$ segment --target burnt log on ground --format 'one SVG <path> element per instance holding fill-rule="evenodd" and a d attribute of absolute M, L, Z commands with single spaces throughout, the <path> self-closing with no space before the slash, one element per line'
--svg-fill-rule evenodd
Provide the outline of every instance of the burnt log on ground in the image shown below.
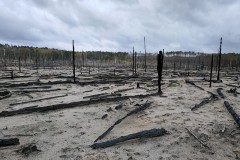
<path fill-rule="evenodd" d="M 240 120 L 239 116 L 234 110 L 231 106 L 228 101 L 224 101 L 224 104 L 228 111 L 232 116 L 235 121 L 240 128 Z"/>
<path fill-rule="evenodd" d="M 219 96 L 223 99 L 225 98 L 225 95 L 220 91 L 224 89 L 220 88 L 217 88 L 217 92 Z"/>
<path fill-rule="evenodd" d="M 70 108 L 79 107 L 89 105 L 96 104 L 104 102 L 114 102 L 124 100 L 131 98 L 144 98 L 152 96 L 156 96 L 159 94 L 155 93 L 151 93 L 153 94 L 139 95 L 129 96 L 115 97 L 103 99 L 90 100 L 84 101 L 80 101 L 68 103 L 56 104 L 51 105 L 47 106 L 30 108 L 23 108 L 18 110 L 10 111 L 4 111 L 0 112 L 0 117 L 5 117 L 12 116 L 20 114 L 28 114 L 36 112 L 44 112 L 56 110 Z"/>
<path fill-rule="evenodd" d="M 109 95 L 104 95 L 96 97 L 90 98 L 90 100 L 100 100 L 105 98 L 109 98 L 120 97 L 123 95 L 119 94 L 107 94 Z"/>
<path fill-rule="evenodd" d="M 55 89 L 49 89 L 43 90 L 45 89 L 41 90 L 32 90 L 34 89 L 26 90 L 15 90 L 11 92 L 22 92 L 26 93 L 37 92 L 49 92 L 62 90 L 59 88 Z"/>
<path fill-rule="evenodd" d="M 19 139 L 17 138 L 11 138 L 9 139 L 0 139 L 0 147 L 8 146 L 12 145 L 16 145 L 20 144 Z"/>
<path fill-rule="evenodd" d="M 33 76 L 15 76 L 14 79 L 19 78 L 31 78 Z M 8 76 L 4 77 L 0 77 L 0 79 L 10 79 L 11 77 L 12 76 Z"/>
<path fill-rule="evenodd" d="M 126 118 L 129 116 L 130 116 L 139 112 L 143 110 L 144 110 L 149 107 L 151 103 L 147 102 L 143 105 L 141 105 L 137 108 L 131 111 L 126 115 L 122 118 L 119 119 L 110 127 L 102 134 L 93 142 L 95 142 L 105 137 L 114 127 L 120 123 Z"/>
<path fill-rule="evenodd" d="M 62 95 L 49 97 L 37 99 L 32 100 L 28 101 L 19 102 L 17 103 L 12 103 L 8 105 L 12 106 L 22 104 L 24 104 L 34 102 L 45 100 L 47 100 L 57 98 L 69 96 L 66 94 L 64 95 Z"/>
<path fill-rule="evenodd" d="M 64 84 L 73 83 L 70 81 L 55 81 L 51 82 L 51 81 L 44 83 L 45 82 L 33 81 L 35 82 L 20 83 L 15 84 L 11 84 L 4 86 L 0 86 L 6 88 L 20 87 L 25 86 L 40 85 L 51 85 Z"/>
<path fill-rule="evenodd" d="M 51 86 L 31 86 L 27 87 L 19 87 L 14 89 L 24 89 L 22 90 L 29 89 L 49 89 L 53 87 Z"/>
<path fill-rule="evenodd" d="M 10 91 L 4 90 L 6 91 L 1 91 L 0 94 L 0 100 L 11 97 L 12 93 Z"/>
<path fill-rule="evenodd" d="M 123 89 L 122 89 L 115 91 L 114 92 L 114 93 L 118 93 L 128 91 L 134 89 L 134 87 L 131 88 Z"/>
<path fill-rule="evenodd" d="M 141 138 L 148 138 L 162 136 L 166 134 L 168 132 L 163 128 L 159 129 L 155 129 L 147 130 L 131 134 L 124 136 L 122 136 L 118 138 L 103 142 L 98 143 L 94 143 L 93 145 L 89 146 L 94 149 L 103 148 L 109 147 L 129 140 Z"/>
<path fill-rule="evenodd" d="M 189 80 L 185 80 L 185 82 L 194 86 L 197 88 L 199 88 L 199 89 L 204 91 L 204 89 L 202 87 L 198 86 L 193 82 Z"/>
<path fill-rule="evenodd" d="M 68 80 L 64 81 L 57 81 L 41 82 L 37 81 L 25 83 L 9 84 L 10 83 L 3 84 L 2 83 L 0 87 L 8 88 L 19 87 L 27 86 L 38 85 L 50 85 L 65 84 L 69 84 L 73 83 L 72 81 Z M 98 84 L 102 84 L 117 83 L 115 84 L 121 83 L 125 83 L 125 80 L 123 79 L 119 79 L 121 80 L 95 80 L 82 82 L 78 81 L 76 81 L 76 84 L 81 85 L 81 86 L 84 85 Z"/>
<path fill-rule="evenodd" d="M 217 95 L 212 93 L 208 91 L 208 92 L 210 95 L 210 97 L 204 98 L 199 104 L 193 105 L 195 106 L 191 108 L 192 111 L 196 110 L 200 107 L 213 101 L 219 100 L 218 99 Z"/>
<path fill-rule="evenodd" d="M 88 98 L 97 98 L 104 95 L 108 95 L 108 93 L 104 92 L 106 93 L 103 93 L 92 95 L 87 96 L 83 97 L 83 99 Z"/>
<path fill-rule="evenodd" d="M 15 90 L 11 92 L 22 92 L 26 93 L 39 92 L 50 92 L 62 90 L 59 88 L 55 88 L 57 89 L 40 89 L 42 90 L 34 89 L 28 89 L 24 90 L 26 89 L 20 90 Z"/>

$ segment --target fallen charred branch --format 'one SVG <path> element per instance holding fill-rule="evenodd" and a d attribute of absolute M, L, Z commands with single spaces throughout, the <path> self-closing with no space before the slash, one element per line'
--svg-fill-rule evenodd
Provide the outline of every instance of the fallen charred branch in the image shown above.
<path fill-rule="evenodd" d="M 194 107 L 190 109 L 193 111 L 206 104 L 210 103 L 210 102 L 218 100 L 218 99 L 217 95 L 214 94 L 208 91 L 208 92 L 210 95 L 210 97 L 205 98 L 202 100 L 203 101 L 198 104 L 194 105 Z"/>
<path fill-rule="evenodd" d="M 50 82 L 52 81 L 46 82 L 41 82 L 37 81 L 25 83 L 21 83 L 13 84 L 6 83 L 0 84 L 2 88 L 3 87 L 7 88 L 18 87 L 28 86 L 37 85 L 51 85 L 64 84 L 68 84 L 73 83 L 72 81 L 68 80 L 64 81 L 56 81 Z M 102 80 L 86 81 L 84 82 L 76 81 L 76 85 L 77 84 L 82 86 L 83 85 L 100 84 L 104 84 L 115 83 L 117 84 L 119 83 L 123 83 L 126 81 L 123 79 L 119 80 Z"/>
<path fill-rule="evenodd" d="M 110 127 L 102 134 L 93 142 L 96 142 L 101 139 L 105 137 L 114 127 L 120 123 L 126 118 L 129 116 L 130 116 L 139 112 L 146 109 L 146 108 L 150 106 L 151 103 L 147 102 L 143 105 L 142 105 L 135 109 L 131 111 L 126 115 L 122 118 L 119 119 Z"/>
<path fill-rule="evenodd" d="M 119 90 L 113 92 L 115 93 L 118 93 L 128 91 L 134 89 L 134 87 L 130 87 L 132 88 L 122 89 Z"/>
<path fill-rule="evenodd" d="M 33 76 L 15 76 L 14 79 L 19 78 L 31 78 Z M 8 76 L 4 77 L 0 77 L 0 79 L 10 79 L 11 77 L 12 76 Z"/>
<path fill-rule="evenodd" d="M 204 146 L 208 148 L 210 148 L 208 145 L 203 142 L 194 134 L 187 128 L 185 128 L 188 132 L 189 134 L 193 136 L 196 140 Z"/>
<path fill-rule="evenodd" d="M 107 95 L 109 93 L 99 93 L 101 94 L 97 94 L 83 97 L 83 99 L 88 98 L 97 98 L 104 95 Z"/>
<path fill-rule="evenodd" d="M 226 92 L 234 94 L 235 97 L 237 97 L 237 94 L 240 94 L 238 91 L 237 93 L 237 88 L 234 88 L 229 90 Z"/>
<path fill-rule="evenodd" d="M 99 84 L 111 84 L 112 83 L 117 84 L 121 84 L 125 82 L 127 80 L 123 79 L 116 79 L 116 80 L 111 78 L 111 79 L 98 80 L 86 81 L 85 82 L 77 81 L 76 84 L 80 85 L 84 85 Z"/>
<path fill-rule="evenodd" d="M 240 120 L 239 116 L 230 105 L 228 101 L 224 101 L 224 104 L 228 111 L 232 116 L 235 121 L 238 125 L 240 128 Z"/>
<path fill-rule="evenodd" d="M 5 90 L 6 91 L 1 91 L 0 94 L 0 100 L 7 98 L 8 98 L 13 94 L 9 91 Z"/>
<path fill-rule="evenodd" d="M 32 90 L 34 89 L 28 90 L 15 90 L 11 92 L 22 92 L 26 93 L 37 92 L 49 92 L 62 90 L 59 88 L 55 89 L 51 89 L 41 90 Z"/>
<path fill-rule="evenodd" d="M 115 97 L 103 99 L 90 100 L 86 101 L 80 101 L 68 103 L 58 104 L 51 105 L 47 106 L 39 107 L 23 108 L 18 110 L 10 111 L 4 111 L 0 112 L 0 117 L 15 116 L 13 115 L 23 114 L 27 114 L 37 112 L 44 112 L 54 110 L 64 109 L 69 108 L 79 107 L 89 105 L 95 104 L 103 102 L 112 102 L 124 100 L 131 98 L 144 98 L 152 96 L 155 96 L 159 94 L 153 93 L 153 94 L 139 95 L 129 96 Z"/>
<path fill-rule="evenodd" d="M 106 98 L 112 98 L 117 97 L 115 98 L 122 96 L 121 94 L 107 94 L 109 95 L 104 95 L 96 97 L 90 98 L 90 100 L 100 100 Z"/>
<path fill-rule="evenodd" d="M 224 89 L 221 88 L 217 88 L 217 92 L 219 96 L 223 99 L 225 98 L 224 94 L 220 91 Z"/>
<path fill-rule="evenodd" d="M 89 146 L 94 149 L 103 148 L 109 147 L 129 140 L 141 138 L 148 138 L 162 136 L 166 134 L 168 132 L 163 128 L 159 129 L 155 129 L 147 130 L 139 132 L 133 134 L 125 135 L 127 136 L 122 136 L 118 138 L 103 142 L 99 143 L 94 143 L 93 145 Z"/>
<path fill-rule="evenodd" d="M 204 90 L 202 87 L 198 86 L 193 82 L 189 80 L 185 80 L 185 82 L 194 86 L 200 89 L 200 90 Z"/>
<path fill-rule="evenodd" d="M 0 147 L 8 146 L 12 145 L 16 145 L 20 144 L 19 141 L 19 139 L 17 138 L 12 138 L 8 139 L 0 139 Z"/>
<path fill-rule="evenodd" d="M 55 96 L 43 98 L 33 100 L 21 102 L 8 104 L 11 106 L 22 104 L 24 104 L 34 102 L 45 100 L 47 100 L 57 98 L 69 96 L 67 94 L 63 95 Z"/>
<path fill-rule="evenodd" d="M 62 84 L 73 83 L 70 81 L 55 81 L 51 82 L 51 81 L 44 83 L 45 82 L 33 81 L 35 82 L 22 83 L 14 84 L 10 84 L 5 86 L 1 86 L 6 88 L 19 87 L 25 86 L 40 85 L 51 85 Z"/>
<path fill-rule="evenodd" d="M 53 87 L 51 86 L 31 86 L 27 87 L 19 87 L 15 89 L 24 89 L 22 90 L 29 89 L 48 89 Z"/>

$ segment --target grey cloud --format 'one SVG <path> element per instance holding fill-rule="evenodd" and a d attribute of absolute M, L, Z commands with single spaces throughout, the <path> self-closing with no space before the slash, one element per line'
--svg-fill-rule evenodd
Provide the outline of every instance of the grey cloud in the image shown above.
<path fill-rule="evenodd" d="M 239 30 L 240 24 L 237 19 L 240 19 L 240 1 L 234 0 L 203 0 L 199 1 L 193 0 L 117 0 L 38 0 L 2 0 L 0 3 L 0 18 L 1 24 L 0 26 L 1 42 L 9 42 L 18 43 L 26 45 L 31 44 L 38 46 L 56 47 L 63 49 L 71 49 L 71 40 L 74 39 L 77 45 L 76 48 L 80 50 L 99 50 L 122 51 L 131 51 L 133 45 L 139 51 L 143 51 L 143 37 L 146 36 L 147 50 L 151 52 L 155 52 L 163 48 L 166 50 L 179 50 L 213 52 L 217 52 L 220 37 L 223 37 L 224 52 L 239 52 L 240 48 L 238 44 L 240 39 L 240 34 Z"/>

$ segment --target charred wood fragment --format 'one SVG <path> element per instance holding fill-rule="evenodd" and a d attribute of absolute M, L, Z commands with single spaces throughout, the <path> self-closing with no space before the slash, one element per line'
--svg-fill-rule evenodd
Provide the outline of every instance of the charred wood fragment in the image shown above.
<path fill-rule="evenodd" d="M 217 95 L 214 94 L 210 92 L 207 92 L 212 96 L 203 99 L 202 102 L 201 102 L 198 104 L 194 105 L 193 109 L 192 107 L 191 110 L 193 111 L 206 104 L 210 103 L 210 102 L 218 100 L 218 99 Z"/>
<path fill-rule="evenodd" d="M 131 98 L 145 98 L 151 96 L 155 96 L 159 94 L 154 93 L 152 94 L 140 95 L 128 96 L 114 97 L 102 99 L 90 100 L 84 101 L 80 101 L 68 103 L 56 104 L 40 107 L 35 107 L 27 108 L 29 107 L 19 109 L 19 110 L 8 111 L 4 111 L 0 112 L 0 117 L 15 116 L 13 115 L 23 114 L 27 114 L 37 112 L 45 112 L 55 110 L 70 108 L 79 107 L 88 105 L 97 104 L 103 102 L 109 102 L 125 100 Z"/>
<path fill-rule="evenodd" d="M 166 134 L 168 132 L 163 128 L 159 129 L 156 129 L 146 130 L 139 132 L 131 134 L 124 136 L 122 136 L 118 138 L 103 142 L 99 143 L 94 143 L 93 145 L 89 146 L 94 149 L 100 148 L 104 148 L 112 146 L 129 140 L 141 138 L 148 138 L 162 136 Z"/>
<path fill-rule="evenodd" d="M 201 89 L 199 90 L 204 90 L 202 87 L 198 86 L 193 82 L 189 80 L 185 80 L 185 82 L 194 86 L 197 88 Z"/>
<path fill-rule="evenodd" d="M 239 116 L 230 105 L 228 101 L 224 101 L 224 104 L 228 111 L 232 116 L 235 121 L 238 125 L 240 128 L 240 120 Z"/>
<path fill-rule="evenodd" d="M 139 112 L 146 109 L 146 108 L 150 106 L 151 103 L 147 102 L 143 105 L 142 105 L 139 107 L 131 111 L 126 115 L 122 118 L 119 119 L 110 127 L 102 134 L 93 142 L 96 142 L 101 139 L 105 137 L 114 127 L 120 123 L 126 118 L 129 116 L 130 116 Z"/>
<path fill-rule="evenodd" d="M 11 106 L 22 104 L 24 104 L 34 102 L 45 100 L 47 100 L 57 98 L 64 97 L 68 95 L 66 94 L 67 95 L 63 95 L 48 97 L 44 98 L 36 99 L 33 100 L 20 102 L 8 104 Z"/>

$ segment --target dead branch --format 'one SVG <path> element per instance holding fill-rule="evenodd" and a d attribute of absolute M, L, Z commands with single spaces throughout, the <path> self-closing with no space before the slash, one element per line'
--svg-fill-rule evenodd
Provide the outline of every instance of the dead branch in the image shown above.
<path fill-rule="evenodd" d="M 55 96 L 43 98 L 33 100 L 20 102 L 16 103 L 14 103 L 8 104 L 11 106 L 22 104 L 24 104 L 34 102 L 45 100 L 47 100 L 57 98 L 69 96 L 66 94 L 64 95 Z"/>
<path fill-rule="evenodd" d="M 18 137 L 23 136 L 21 137 L 30 136 L 35 136 L 32 134 L 10 134 L 12 135 L 8 134 L 9 135 L 4 134 L 4 137 Z"/>
<path fill-rule="evenodd" d="M 51 85 L 64 84 L 73 83 L 70 81 L 55 81 L 51 82 L 51 81 L 45 83 L 37 81 L 33 81 L 35 82 L 20 83 L 16 84 L 9 84 L 1 87 L 9 88 L 16 87 L 30 86 L 35 85 Z"/>
<path fill-rule="evenodd" d="M 119 90 L 113 92 L 115 93 L 118 93 L 128 91 L 134 89 L 134 87 L 130 87 L 132 88 L 122 89 Z"/>
<path fill-rule="evenodd" d="M 83 97 L 83 99 L 88 98 L 97 98 L 101 96 L 109 94 L 110 93 L 99 93 L 101 94 L 97 94 Z"/>
<path fill-rule="evenodd" d="M 39 107 L 22 108 L 18 110 L 10 111 L 4 111 L 0 112 L 0 117 L 15 116 L 13 115 L 23 114 L 27 114 L 37 112 L 43 112 L 55 110 L 61 109 L 78 107 L 95 104 L 105 102 L 109 102 L 125 100 L 131 98 L 144 98 L 152 96 L 155 96 L 159 94 L 155 93 L 152 93 L 154 94 L 138 95 L 131 96 L 113 97 L 104 99 L 100 99 L 84 101 L 80 101 L 68 103 L 56 104 L 47 106 Z"/>
<path fill-rule="evenodd" d="M 93 145 L 89 146 L 94 149 L 100 148 L 104 148 L 112 146 L 117 144 L 120 143 L 130 140 L 140 138 L 148 138 L 162 136 L 166 134 L 168 132 L 163 128 L 159 129 L 156 129 L 146 130 L 132 134 L 126 135 L 127 136 L 122 136 L 118 138 L 103 142 L 99 143 L 94 143 Z"/>
<path fill-rule="evenodd" d="M 110 127 L 102 134 L 93 142 L 96 142 L 101 139 L 105 137 L 114 127 L 120 123 L 126 118 L 129 116 L 130 116 L 139 112 L 143 110 L 144 110 L 149 107 L 151 103 L 147 102 L 143 105 L 141 105 L 137 108 L 131 111 L 126 115 L 122 118 L 119 119 Z"/>
<path fill-rule="evenodd" d="M 185 82 L 194 86 L 200 89 L 200 90 L 204 90 L 202 87 L 198 86 L 193 82 L 189 80 L 186 79 Z"/>
<path fill-rule="evenodd" d="M 206 104 L 210 103 L 210 102 L 218 100 L 218 99 L 217 95 L 214 94 L 208 91 L 208 93 L 212 96 L 203 99 L 202 102 L 201 102 L 198 104 L 194 105 L 194 107 L 190 109 L 193 111 Z"/>
<path fill-rule="evenodd" d="M 11 92 L 22 92 L 26 93 L 35 92 L 49 92 L 62 90 L 59 88 L 55 89 L 51 89 L 41 90 L 15 90 Z"/>
<path fill-rule="evenodd" d="M 204 146 L 208 148 L 210 148 L 208 145 L 203 142 L 193 133 L 187 128 L 185 128 L 188 132 L 189 134 L 193 136 L 196 140 Z"/>
<path fill-rule="evenodd" d="M 21 90 L 30 89 L 48 89 L 53 87 L 51 86 L 31 86 L 27 87 L 19 87 L 15 89 L 23 89 Z"/>
<path fill-rule="evenodd" d="M 240 128 L 240 120 L 239 116 L 234 110 L 231 106 L 228 101 L 224 101 L 224 104 L 230 114 L 231 114 L 235 121 L 238 125 Z"/>
<path fill-rule="evenodd" d="M 120 97 L 122 95 L 120 94 L 110 94 L 108 95 L 104 95 L 92 98 L 89 99 L 91 100 L 100 100 L 106 98 Z"/>

